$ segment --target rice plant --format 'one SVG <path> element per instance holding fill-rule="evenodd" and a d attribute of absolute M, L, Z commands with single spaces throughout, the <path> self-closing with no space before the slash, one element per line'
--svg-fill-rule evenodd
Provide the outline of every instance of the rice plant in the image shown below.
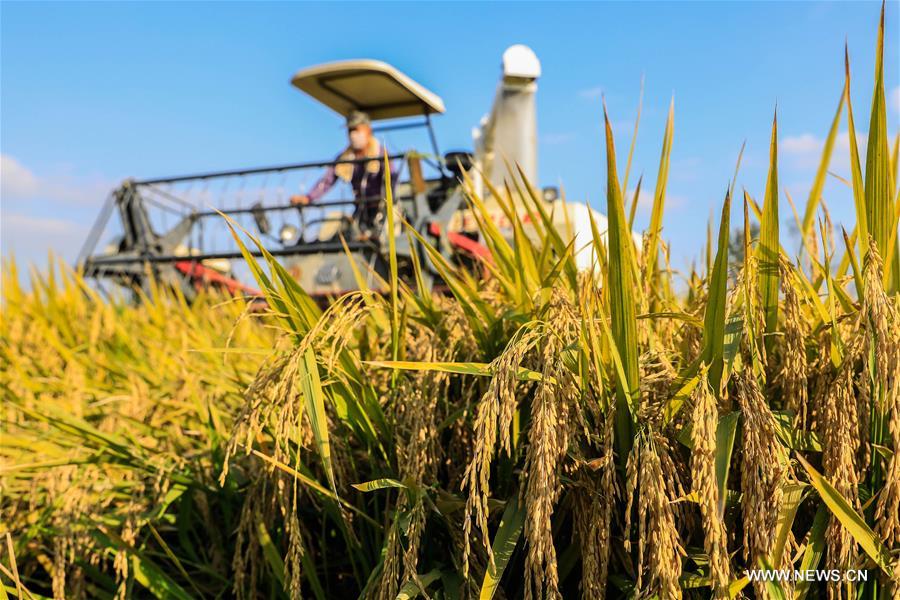
<path fill-rule="evenodd" d="M 882 12 L 866 157 L 858 155 L 850 95 L 850 66 L 799 228 L 802 246 L 793 256 L 780 236 L 777 118 L 772 123 L 769 171 L 763 199 L 726 183 L 717 236 L 710 236 L 705 269 L 691 273 L 685 290 L 676 285 L 664 237 L 664 205 L 676 116 L 669 110 L 650 220 L 640 248 L 634 243 L 609 120 L 605 115 L 608 231 L 593 230 L 594 270 L 578 271 L 571 234 L 557 229 L 539 193 L 522 176 L 482 198 L 469 186 L 468 201 L 490 255 L 480 272 L 462 269 L 426 245 L 414 268 L 431 260 L 450 292 L 439 296 L 400 278 L 392 261 L 386 296 L 364 288 L 320 308 L 254 237 L 232 226 L 269 308 L 255 313 L 241 301 L 205 295 L 193 302 L 160 288 L 138 305 L 103 300 L 73 272 L 33 278 L 30 292 L 20 287 L 14 263 L 5 264 L 0 351 L 4 400 L 0 476 L 5 547 L 0 572 L 6 594 L 24 598 L 482 598 L 863 598 L 900 597 L 900 269 L 897 176 L 899 138 L 889 139 L 885 116 Z M 844 118 L 849 130 L 852 192 L 857 220 L 851 232 L 831 226 L 822 193 L 837 132 Z M 865 571 L 865 581 L 749 580 L 751 569 Z M 510 219 L 511 237 L 488 218 L 485 202 L 496 202 Z M 734 209 L 744 218 L 742 240 L 728 234 Z M 256 245 L 265 255 L 258 264 L 246 248 Z"/>

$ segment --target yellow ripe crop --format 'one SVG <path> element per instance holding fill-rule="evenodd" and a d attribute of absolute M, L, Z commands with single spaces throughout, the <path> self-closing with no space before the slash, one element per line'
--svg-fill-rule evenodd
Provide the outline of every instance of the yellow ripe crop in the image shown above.
<path fill-rule="evenodd" d="M 270 255 L 254 270 L 270 310 L 253 312 L 242 300 L 203 294 L 190 304 L 175 292 L 156 288 L 138 302 L 105 298 L 66 268 L 21 286 L 14 262 L 5 264 L 0 342 L 2 432 L 0 438 L 1 578 L 6 594 L 37 598 L 431 598 L 780 597 L 898 597 L 900 592 L 900 271 L 897 180 L 898 140 L 890 144 L 886 125 L 880 32 L 866 157 L 858 154 L 847 81 L 801 221 L 802 253 L 793 260 L 779 234 L 777 127 L 773 122 L 767 190 L 761 203 L 728 189 L 715 236 L 711 225 L 704 269 L 689 273 L 686 290 L 676 286 L 664 237 L 664 210 L 675 116 L 670 108 L 648 230 L 639 248 L 630 232 L 631 211 L 620 189 L 611 130 L 606 126 L 609 232 L 593 231 L 596 269 L 579 272 L 569 236 L 555 228 L 537 192 L 520 178 L 489 198 L 512 216 L 515 245 L 487 221 L 484 199 L 467 190 L 492 260 L 478 276 L 426 250 L 451 293 L 433 296 L 400 279 L 393 260 L 387 296 L 365 289 L 340 297 L 323 312 Z M 851 130 L 851 183 L 858 222 L 849 234 L 816 219 L 835 137 L 845 110 Z M 746 570 L 867 570 L 867 581 L 753 581 Z M 743 234 L 729 235 L 732 207 L 743 212 Z M 245 245 L 259 242 L 235 231 Z"/>

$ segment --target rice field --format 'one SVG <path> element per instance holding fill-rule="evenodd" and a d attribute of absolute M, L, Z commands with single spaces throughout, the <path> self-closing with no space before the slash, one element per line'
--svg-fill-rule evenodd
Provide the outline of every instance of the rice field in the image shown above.
<path fill-rule="evenodd" d="M 271 256 L 250 264 L 269 309 L 261 312 L 241 299 L 205 294 L 189 303 L 175 291 L 158 288 L 138 302 L 104 298 L 64 264 L 23 286 L 15 262 L 4 263 L 0 339 L 2 430 L 0 437 L 0 598 L 482 598 L 900 598 L 900 255 L 898 251 L 898 137 L 887 132 L 881 25 L 865 155 L 860 155 L 850 97 L 850 67 L 807 202 L 785 215 L 779 197 L 776 118 L 772 124 L 770 160 L 764 198 L 729 187 L 699 268 L 681 285 L 668 260 L 664 212 L 676 116 L 671 109 L 663 136 L 650 225 L 637 248 L 630 231 L 635 198 L 624 198 L 611 128 L 606 120 L 608 232 L 594 230 L 594 270 L 579 272 L 571 237 L 555 228 L 538 191 L 521 178 L 483 198 L 470 189 L 468 200 L 490 254 L 482 274 L 464 270 L 434 252 L 417 258 L 438 267 L 451 293 L 434 296 L 391 272 L 387 295 L 362 288 L 321 309 Z M 852 229 L 832 225 L 822 192 L 840 125 L 849 129 L 852 194 L 858 216 Z M 748 569 L 865 571 L 865 581 L 749 581 Z M 486 201 L 497 202 L 512 223 L 514 244 L 487 216 Z M 793 221 L 802 235 L 801 248 L 789 248 L 779 228 Z M 245 251 L 258 240 L 230 224 Z M 732 216 L 744 224 L 739 236 L 730 235 Z"/>

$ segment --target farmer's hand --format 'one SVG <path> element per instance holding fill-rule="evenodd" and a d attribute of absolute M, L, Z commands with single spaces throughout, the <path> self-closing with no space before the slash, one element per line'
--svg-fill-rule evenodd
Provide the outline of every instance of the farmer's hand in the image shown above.
<path fill-rule="evenodd" d="M 291 204 L 296 205 L 305 206 L 310 204 L 310 200 L 309 196 L 305 195 L 293 195 L 290 199 Z"/>

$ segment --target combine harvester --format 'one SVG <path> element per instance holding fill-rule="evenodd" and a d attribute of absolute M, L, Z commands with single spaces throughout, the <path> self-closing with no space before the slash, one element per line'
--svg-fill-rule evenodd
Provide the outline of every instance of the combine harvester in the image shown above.
<path fill-rule="evenodd" d="M 213 286 L 244 295 L 257 293 L 240 280 L 249 272 L 220 212 L 258 236 L 309 294 L 323 301 L 358 288 L 350 260 L 355 261 L 373 289 L 378 289 L 388 274 L 389 235 L 394 237 L 400 275 L 413 284 L 413 247 L 400 227 L 387 231 L 384 198 L 356 200 L 351 190 L 336 188 L 317 202 L 301 207 L 288 201 L 325 168 L 370 161 L 366 158 L 294 164 L 141 180 L 128 179 L 109 196 L 77 260 L 85 275 L 102 286 L 107 281 L 133 289 L 147 289 L 151 278 L 182 289 L 189 298 L 196 289 Z M 488 181 L 499 190 L 512 176 L 507 166 L 518 164 L 529 181 L 537 182 L 536 82 L 541 72 L 539 60 L 527 46 L 514 45 L 502 55 L 502 74 L 491 111 L 473 131 L 474 152 L 440 152 L 431 117 L 445 112 L 443 100 L 388 64 L 373 60 L 346 60 L 300 70 L 292 79 L 293 85 L 345 118 L 353 111 L 366 111 L 379 138 L 392 132 L 424 131 L 431 152 L 423 153 L 413 150 L 389 156 L 395 176 L 392 193 L 397 212 L 448 260 L 472 266 L 486 253 L 467 208 L 462 183 L 464 170 L 483 197 Z M 576 237 L 578 267 L 590 268 L 593 258 L 588 205 L 560 201 L 555 187 L 543 188 L 543 198 L 566 238 Z M 351 215 L 362 201 L 379 205 L 374 235 L 362 235 Z M 510 240 L 514 234 L 499 206 L 486 199 L 491 215 Z M 441 284 L 438 272 L 425 260 L 422 267 L 426 286 Z M 605 233 L 606 217 L 592 212 L 599 229 Z M 98 247 L 101 239 L 113 240 L 104 247 Z"/>

